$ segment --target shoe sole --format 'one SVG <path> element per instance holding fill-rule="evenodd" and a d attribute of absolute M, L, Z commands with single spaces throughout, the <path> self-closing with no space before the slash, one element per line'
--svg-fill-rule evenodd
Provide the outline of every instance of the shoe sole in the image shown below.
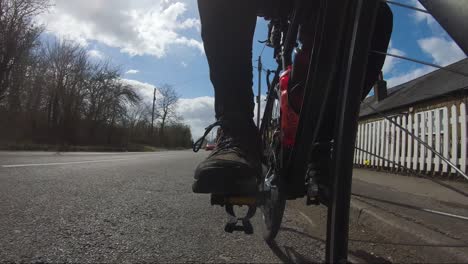
<path fill-rule="evenodd" d="M 195 175 L 195 181 L 192 187 L 194 193 L 233 195 L 244 195 L 255 194 L 257 191 L 256 175 L 252 175 L 252 169 L 248 167 L 238 166 L 229 168 L 223 167 L 214 167 L 204 168 L 203 172 Z"/>

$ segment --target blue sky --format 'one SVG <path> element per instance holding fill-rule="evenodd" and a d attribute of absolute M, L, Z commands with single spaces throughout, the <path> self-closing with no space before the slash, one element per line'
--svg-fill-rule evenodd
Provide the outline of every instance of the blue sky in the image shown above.
<path fill-rule="evenodd" d="M 110 60 L 122 69 L 124 79 L 135 86 L 147 100 L 151 100 L 152 88 L 167 84 L 173 85 L 182 98 L 178 106 L 179 112 L 190 126 L 195 137 L 199 136 L 205 127 L 213 121 L 213 90 L 209 80 L 208 67 L 203 51 L 200 35 L 200 24 L 195 0 L 84 0 L 78 1 L 56 0 L 51 11 L 41 16 L 38 21 L 46 24 L 46 35 L 74 41 L 85 47 L 94 60 Z M 399 7 L 391 6 L 394 13 L 394 30 L 389 52 L 404 55 L 444 66 L 464 58 L 464 54 L 438 24 L 428 15 Z M 434 70 L 430 67 L 391 58 L 386 61 L 384 72 L 390 87 L 410 80 Z M 258 18 L 253 47 L 254 63 L 264 47 L 257 41 L 266 39 L 266 21 Z M 265 68 L 275 69 L 271 48 L 265 48 L 262 58 Z M 399 0 L 405 3 L 421 7 L 417 0 Z M 254 68 L 254 86 L 257 87 L 257 76 Z M 263 84 L 263 94 L 267 85 Z"/>

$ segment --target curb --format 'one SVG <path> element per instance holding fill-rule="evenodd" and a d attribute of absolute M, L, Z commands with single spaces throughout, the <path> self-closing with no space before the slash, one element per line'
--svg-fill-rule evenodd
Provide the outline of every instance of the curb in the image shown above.
<path fill-rule="evenodd" d="M 391 238 L 397 236 L 401 239 L 412 241 L 416 240 L 420 243 L 427 246 L 420 246 L 420 251 L 437 259 L 443 258 L 446 262 L 468 263 L 468 253 L 466 247 L 459 247 L 463 242 L 454 239 L 401 217 L 396 216 L 362 200 L 354 198 L 351 201 L 350 212 L 351 216 L 350 221 L 354 221 L 354 224 L 368 226 L 387 237 Z"/>

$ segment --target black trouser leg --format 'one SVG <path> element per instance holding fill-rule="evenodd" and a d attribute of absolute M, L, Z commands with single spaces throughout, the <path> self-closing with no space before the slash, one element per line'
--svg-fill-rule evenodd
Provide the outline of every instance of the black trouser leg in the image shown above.
<path fill-rule="evenodd" d="M 198 4 L 202 27 L 202 37 L 210 69 L 210 76 L 215 92 L 215 106 L 216 118 L 236 119 L 252 119 L 254 106 L 252 87 L 252 44 L 256 21 L 257 0 L 198 0 Z M 387 4 L 382 4 L 377 17 L 375 31 L 371 46 L 373 50 L 385 52 L 388 46 L 393 26 L 393 15 Z M 363 95 L 364 99 L 377 79 L 385 60 L 385 56 L 371 53 L 369 57 L 367 73 Z"/>
<path fill-rule="evenodd" d="M 250 0 L 198 0 L 198 5 L 200 14 L 202 29 L 202 36 L 210 70 L 210 76 L 215 92 L 215 106 L 216 118 L 237 119 L 253 119 L 254 101 L 252 87 L 252 44 L 256 21 L 256 1 Z"/>

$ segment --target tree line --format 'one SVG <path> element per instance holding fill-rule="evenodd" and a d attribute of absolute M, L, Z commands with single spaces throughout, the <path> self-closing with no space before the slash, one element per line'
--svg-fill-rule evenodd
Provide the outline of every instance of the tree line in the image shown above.
<path fill-rule="evenodd" d="M 104 145 L 127 149 L 137 145 L 149 145 L 159 147 L 190 147 L 192 139 L 190 129 L 176 113 L 176 107 L 179 97 L 172 86 L 166 85 L 158 89 L 158 97 L 154 109 L 152 103 L 145 103 L 138 90 L 122 80 L 120 70 L 109 62 L 98 61 L 90 58 L 86 49 L 70 41 L 51 39 L 43 36 L 43 27 L 35 22 L 35 17 L 49 8 L 47 0 L 0 0 L 0 145 L 22 142 L 58 145 Z"/>

